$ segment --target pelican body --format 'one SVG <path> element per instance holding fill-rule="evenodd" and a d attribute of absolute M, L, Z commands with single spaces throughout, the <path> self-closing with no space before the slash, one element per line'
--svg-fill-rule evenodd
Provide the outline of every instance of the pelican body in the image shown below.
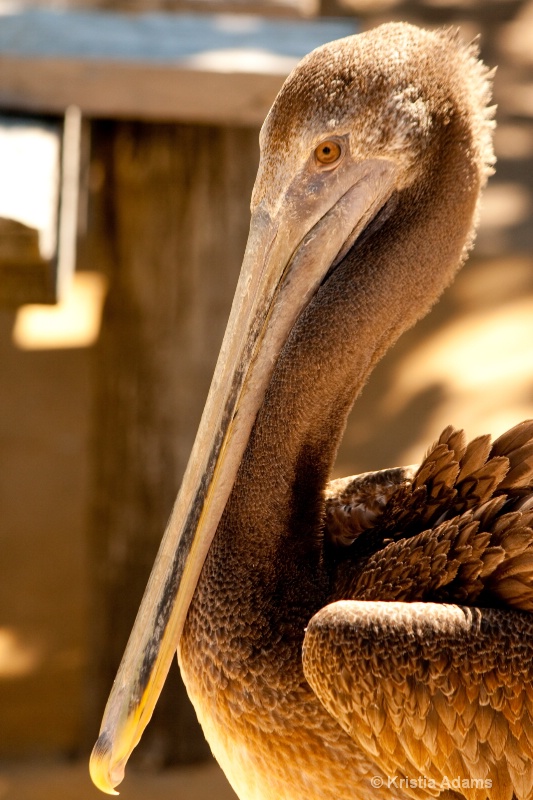
<path fill-rule="evenodd" d="M 400 334 L 425 314 L 454 276 L 472 244 L 479 196 L 493 165 L 489 76 L 474 52 L 450 32 L 429 32 L 404 24 L 392 24 L 321 47 L 306 57 L 287 79 L 260 132 L 261 160 L 252 198 L 250 235 L 228 327 L 191 459 L 106 711 L 91 765 L 94 782 L 111 794 L 122 777 L 126 760 L 148 722 L 174 652 L 208 742 L 241 800 L 364 800 L 378 795 L 384 798 L 464 797 L 470 800 L 525 800 L 533 795 L 532 586 L 533 543 L 532 518 L 533 425 L 525 422 L 493 443 L 484 436 L 467 445 L 461 432 L 448 427 L 417 468 L 400 468 L 327 483 L 350 408 L 377 361 Z"/>

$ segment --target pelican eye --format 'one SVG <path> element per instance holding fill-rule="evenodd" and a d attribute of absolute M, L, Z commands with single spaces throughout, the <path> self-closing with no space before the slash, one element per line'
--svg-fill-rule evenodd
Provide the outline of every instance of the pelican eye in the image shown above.
<path fill-rule="evenodd" d="M 338 161 L 342 153 L 341 147 L 338 142 L 331 140 L 326 140 L 318 145 L 315 150 L 315 159 L 321 164 L 330 165 Z"/>

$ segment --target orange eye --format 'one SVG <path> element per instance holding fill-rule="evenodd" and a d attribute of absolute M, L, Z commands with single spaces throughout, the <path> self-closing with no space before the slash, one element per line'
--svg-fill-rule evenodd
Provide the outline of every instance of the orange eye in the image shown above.
<path fill-rule="evenodd" d="M 337 162 L 341 155 L 341 146 L 335 141 L 331 140 L 327 140 L 318 145 L 318 146 L 315 150 L 315 157 L 319 163 L 328 165 Z"/>

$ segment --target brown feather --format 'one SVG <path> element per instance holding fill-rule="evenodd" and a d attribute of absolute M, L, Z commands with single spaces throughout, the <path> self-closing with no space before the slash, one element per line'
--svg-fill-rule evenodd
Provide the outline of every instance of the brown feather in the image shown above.
<path fill-rule="evenodd" d="M 355 705 L 350 689 L 364 676 L 371 696 L 388 708 L 392 700 L 404 708 L 401 720 L 388 713 L 383 727 L 386 732 L 376 740 L 380 751 L 376 760 L 388 774 L 433 775 L 440 782 L 460 778 L 468 784 L 458 787 L 466 798 L 501 797 L 513 792 L 523 798 L 531 797 L 529 745 L 523 746 L 524 733 L 531 723 L 529 711 L 520 697 L 522 684 L 531 688 L 533 676 L 533 617 L 518 615 L 510 619 L 503 610 L 467 611 L 452 607 L 421 604 L 365 603 L 348 601 L 331 604 L 315 616 L 306 635 L 304 657 L 306 676 L 321 699 L 353 737 L 358 741 L 358 720 L 368 718 L 368 709 Z M 334 703 L 329 688 L 334 681 L 339 658 L 344 663 L 346 696 L 343 715 Z M 315 647 L 328 652 L 332 672 L 328 674 L 316 669 Z M 399 683 L 397 667 L 391 663 L 387 653 L 392 649 L 403 654 L 403 682 Z M 422 679 L 426 698 L 422 706 L 418 701 L 421 662 L 430 670 Z M 513 644 L 517 633 L 523 642 L 523 657 L 517 662 Z M 508 697 L 501 686 L 511 689 Z M 469 783 L 481 780 L 481 787 Z"/>
<path fill-rule="evenodd" d="M 333 482 L 328 489 L 326 504 L 327 537 L 341 550 L 332 600 L 343 599 L 433 600 L 510 607 L 533 611 L 533 531 L 529 526 L 533 521 L 533 514 L 528 506 L 530 495 L 520 496 L 521 511 L 505 511 L 515 497 L 515 486 L 506 487 L 509 463 L 516 474 L 530 460 L 533 444 L 533 424 L 522 423 L 498 439 L 491 448 L 490 437 L 479 437 L 465 447 L 463 433 L 447 427 L 414 474 L 412 467 Z M 352 537 L 341 526 L 350 527 L 350 509 L 357 509 L 357 519 L 366 518 L 366 527 Z M 424 531 L 424 526 L 437 516 L 437 525 Z M 335 520 L 335 533 L 330 532 L 330 520 Z M 522 493 L 525 486 L 520 476 L 518 488 Z M 342 516 L 337 510 L 342 503 Z M 423 493 L 425 504 L 419 502 Z M 372 512 L 366 513 L 366 503 Z"/>

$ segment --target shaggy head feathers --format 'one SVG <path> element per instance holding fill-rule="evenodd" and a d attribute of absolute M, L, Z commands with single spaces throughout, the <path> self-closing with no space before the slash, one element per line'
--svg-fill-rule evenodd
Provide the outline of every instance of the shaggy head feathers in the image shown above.
<path fill-rule="evenodd" d="M 403 166 L 406 183 L 413 181 L 450 123 L 455 123 L 455 136 L 464 139 L 464 146 L 476 168 L 479 185 L 484 184 L 494 162 L 492 146 L 493 110 L 488 105 L 491 96 L 490 73 L 477 57 L 477 46 L 463 44 L 454 31 L 426 31 L 404 23 L 390 23 L 362 34 L 331 42 L 315 50 L 302 60 L 285 82 L 264 124 L 260 137 L 262 157 L 252 205 L 258 203 L 266 192 L 283 192 L 289 173 L 305 162 L 318 143 L 329 136 L 349 135 L 352 157 L 364 159 L 382 156 L 393 157 Z"/>

